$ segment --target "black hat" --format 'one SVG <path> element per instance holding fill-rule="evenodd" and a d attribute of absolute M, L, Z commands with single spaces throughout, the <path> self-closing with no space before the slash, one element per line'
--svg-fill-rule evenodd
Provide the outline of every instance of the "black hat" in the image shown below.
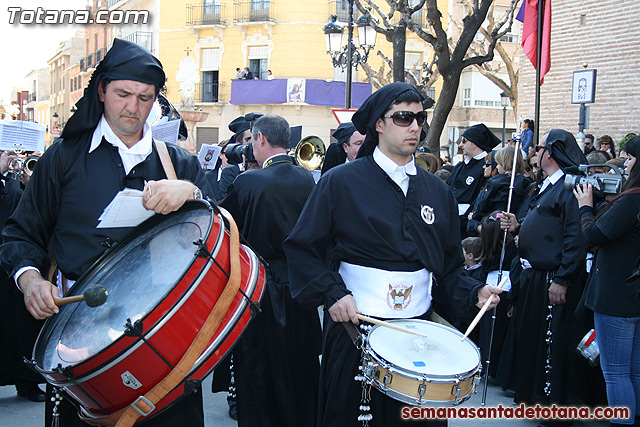
<path fill-rule="evenodd" d="M 104 58 L 98 65 L 84 91 L 83 97 L 76 104 L 77 110 L 64 127 L 61 137 L 66 138 L 83 133 L 94 128 L 98 123 L 104 111 L 104 104 L 99 100 L 98 91 L 98 81 L 103 79 L 114 80 L 131 80 L 149 84 L 162 88 L 165 83 L 165 74 L 160 61 L 147 50 L 140 45 L 124 40 L 115 38 L 112 46 Z"/>
<path fill-rule="evenodd" d="M 332 136 L 337 140 L 339 144 L 348 143 L 353 133 L 357 131 L 355 127 L 352 122 L 344 122 L 339 125 L 337 129 L 333 132 Z"/>
<path fill-rule="evenodd" d="M 400 82 L 395 82 L 383 87 L 368 97 L 365 101 L 352 117 L 352 121 L 355 127 L 361 134 L 366 135 L 365 140 L 356 157 L 362 157 L 373 154 L 375 148 L 378 144 L 378 134 L 375 127 L 377 122 L 389 108 L 392 102 L 401 94 L 408 91 L 414 91 L 422 102 L 425 98 L 417 89 L 408 83 Z M 424 129 L 421 135 L 422 140 L 424 137 Z"/>
<path fill-rule="evenodd" d="M 584 154 L 577 143 L 574 136 L 570 133 L 561 129 L 553 129 L 548 133 L 546 141 L 546 148 L 550 155 L 556 162 L 562 170 L 568 167 L 574 167 L 579 165 L 588 163 Z"/>
<path fill-rule="evenodd" d="M 484 124 L 481 123 L 470 127 L 463 132 L 462 137 L 472 142 L 477 146 L 484 151 L 489 152 L 501 142 L 499 138 L 492 133 Z"/>
<path fill-rule="evenodd" d="M 237 141 L 237 137 L 247 130 L 251 128 L 251 122 L 246 120 L 244 116 L 240 116 L 235 119 L 231 122 L 230 122 L 228 126 L 230 131 L 234 132 L 234 136 L 232 137 L 232 141 L 235 142 Z"/>
<path fill-rule="evenodd" d="M 638 157 L 638 153 L 640 152 L 640 136 L 635 136 L 629 139 L 628 139 L 626 143 L 624 148 L 627 153 L 630 154 L 635 157 Z"/>

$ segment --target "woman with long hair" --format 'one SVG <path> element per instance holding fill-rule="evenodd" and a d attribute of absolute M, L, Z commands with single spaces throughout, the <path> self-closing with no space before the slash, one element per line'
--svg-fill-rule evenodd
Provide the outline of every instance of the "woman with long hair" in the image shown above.
<path fill-rule="evenodd" d="M 629 407 L 629 418 L 611 419 L 611 424 L 631 425 L 640 423 L 640 301 L 636 296 L 634 288 L 627 285 L 627 281 L 640 257 L 640 166 L 635 164 L 640 148 L 640 135 L 627 141 L 625 148 L 629 156 L 626 162 L 626 167 L 629 174 L 622 193 L 611 200 L 594 219 L 593 186 L 583 184 L 576 187 L 574 193 L 579 203 L 583 232 L 590 245 L 598 249 L 583 298 L 585 306 L 593 311 L 597 342 L 600 352 L 600 364 L 605 378 L 609 407 Z"/>

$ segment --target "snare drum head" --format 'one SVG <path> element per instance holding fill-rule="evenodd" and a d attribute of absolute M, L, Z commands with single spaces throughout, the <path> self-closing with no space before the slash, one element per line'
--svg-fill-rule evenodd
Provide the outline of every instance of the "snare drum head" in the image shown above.
<path fill-rule="evenodd" d="M 424 338 L 382 326 L 376 326 L 369 332 L 368 341 L 371 350 L 377 355 L 391 364 L 404 370 L 431 376 L 441 376 L 445 377 L 472 372 L 478 367 L 480 359 L 479 349 L 469 340 L 461 341 L 462 335 L 457 331 L 437 323 L 414 319 L 392 320 L 393 324 L 403 327 L 428 336 Z"/>
<path fill-rule="evenodd" d="M 34 350 L 34 358 L 37 366 L 48 372 L 60 364 L 64 367 L 77 364 L 100 352 L 123 335 L 127 318 L 133 323 L 143 318 L 157 306 L 183 277 L 195 260 L 197 247 L 192 243 L 201 239 L 205 241 L 211 231 L 213 216 L 207 203 L 194 203 L 190 209 L 184 209 L 165 217 L 156 217 L 129 236 L 109 254 L 95 264 L 73 287 L 71 295 L 80 295 L 90 286 L 99 284 L 108 290 L 108 298 L 104 304 L 93 308 L 84 303 L 69 304 L 61 307 L 59 314 L 48 320 L 39 337 Z"/>

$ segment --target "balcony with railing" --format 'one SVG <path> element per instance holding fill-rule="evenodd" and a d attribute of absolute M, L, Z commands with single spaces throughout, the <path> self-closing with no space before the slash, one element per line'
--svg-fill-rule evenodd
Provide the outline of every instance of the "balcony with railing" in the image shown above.
<path fill-rule="evenodd" d="M 89 54 L 87 57 L 87 68 L 93 68 L 95 67 L 95 63 L 93 62 L 94 58 L 94 54 Z"/>
<path fill-rule="evenodd" d="M 219 4 L 213 4 L 208 2 L 206 3 L 200 3 L 187 5 L 187 15 L 186 26 L 192 27 L 196 26 L 217 25 L 225 24 L 225 20 L 223 20 L 224 7 Z"/>
<path fill-rule="evenodd" d="M 81 58 L 79 62 L 80 64 L 80 72 L 85 72 L 87 69 L 86 63 L 86 59 L 85 58 Z"/>
<path fill-rule="evenodd" d="M 274 22 L 275 19 L 273 11 L 274 5 L 273 1 L 267 0 L 247 0 L 243 1 L 236 1 L 234 4 L 234 22 L 238 23 L 247 22 Z"/>
<path fill-rule="evenodd" d="M 103 53 L 102 55 L 103 50 L 102 49 L 98 49 L 95 53 L 95 58 L 96 66 L 99 64 L 103 57 Z"/>
<path fill-rule="evenodd" d="M 211 103 L 222 102 L 223 94 L 224 82 L 218 81 L 214 81 L 208 84 L 202 83 L 196 83 L 196 92 L 194 98 L 195 103 Z"/>
<path fill-rule="evenodd" d="M 154 53 L 153 48 L 153 33 L 151 32 L 136 31 L 136 32 L 131 33 L 123 38 L 123 39 L 137 44 L 149 50 L 152 54 Z"/>

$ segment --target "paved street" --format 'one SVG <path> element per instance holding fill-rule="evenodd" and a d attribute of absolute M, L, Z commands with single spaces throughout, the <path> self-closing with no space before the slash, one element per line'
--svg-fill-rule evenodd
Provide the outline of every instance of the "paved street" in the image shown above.
<path fill-rule="evenodd" d="M 14 386 L 0 387 L 0 427 L 38 427 L 43 426 L 44 408 L 44 403 L 34 403 L 22 398 L 17 397 Z M 227 416 L 226 393 L 211 393 L 211 375 L 203 383 L 206 427 L 234 427 L 238 424 Z M 519 427 L 534 427 L 538 424 L 534 421 L 516 420 L 458 420 L 449 421 L 449 426 L 453 427 L 486 426 L 501 425 Z M 492 407 L 501 404 L 506 407 L 512 404 L 512 400 L 503 396 L 500 387 L 490 386 L 487 395 L 487 405 Z M 481 407 L 481 391 L 462 406 L 473 407 Z M 577 427 L 581 426 L 604 427 L 609 424 L 605 422 L 583 422 L 574 424 Z"/>

